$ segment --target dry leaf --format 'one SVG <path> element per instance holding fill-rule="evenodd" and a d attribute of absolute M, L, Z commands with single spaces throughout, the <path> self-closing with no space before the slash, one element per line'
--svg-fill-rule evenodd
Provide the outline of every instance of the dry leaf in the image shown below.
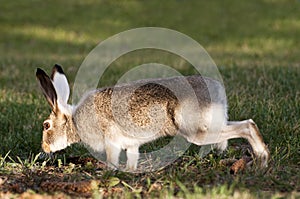
<path fill-rule="evenodd" d="M 243 171 L 245 169 L 246 165 L 246 160 L 243 158 L 240 159 L 234 163 L 233 164 L 230 169 L 230 172 L 234 174 L 234 175 L 238 173 L 239 171 Z"/>

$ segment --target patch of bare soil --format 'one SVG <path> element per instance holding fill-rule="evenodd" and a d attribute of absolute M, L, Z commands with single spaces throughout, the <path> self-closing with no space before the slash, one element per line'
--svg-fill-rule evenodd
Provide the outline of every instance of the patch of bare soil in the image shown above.
<path fill-rule="evenodd" d="M 93 182 L 98 183 L 93 178 L 93 176 L 86 170 L 93 169 L 94 172 L 98 169 L 102 169 L 106 166 L 98 162 L 92 158 L 79 158 L 75 157 L 68 160 L 68 166 L 46 166 L 42 168 L 32 169 L 25 168 L 20 172 L 0 173 L 0 198 L 11 198 L 11 194 L 20 194 L 19 197 L 22 198 L 45 198 L 45 196 L 39 194 L 50 193 L 65 193 L 71 196 L 87 197 L 91 197 L 93 186 Z M 61 195 L 55 195 L 55 198 L 64 198 L 67 196 L 63 194 Z M 53 197 L 48 195 L 46 198 L 51 198 Z"/>

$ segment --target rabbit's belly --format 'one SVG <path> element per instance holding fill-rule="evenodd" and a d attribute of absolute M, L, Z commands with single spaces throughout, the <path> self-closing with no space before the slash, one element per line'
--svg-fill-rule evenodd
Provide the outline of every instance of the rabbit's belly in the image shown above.
<path fill-rule="evenodd" d="M 114 145 L 119 147 L 123 149 L 127 149 L 127 148 L 139 146 L 143 144 L 154 140 L 161 136 L 157 132 L 156 134 L 152 132 L 137 132 L 136 129 L 128 130 L 126 131 L 116 124 L 114 124 L 110 126 L 110 130 L 111 136 L 108 136 L 108 138 Z"/>

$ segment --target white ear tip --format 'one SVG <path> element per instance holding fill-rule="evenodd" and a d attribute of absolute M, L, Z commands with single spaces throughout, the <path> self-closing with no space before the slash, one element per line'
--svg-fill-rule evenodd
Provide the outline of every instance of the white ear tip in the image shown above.
<path fill-rule="evenodd" d="M 70 90 L 68 82 L 63 70 L 61 66 L 57 64 L 55 64 L 53 68 L 51 78 L 54 86 L 57 93 L 58 99 L 62 100 L 66 105 L 69 97 L 70 91 Z"/>

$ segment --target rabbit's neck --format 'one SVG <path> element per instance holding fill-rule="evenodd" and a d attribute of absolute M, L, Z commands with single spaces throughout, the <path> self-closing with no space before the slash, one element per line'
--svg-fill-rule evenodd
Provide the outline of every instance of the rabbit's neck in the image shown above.
<path fill-rule="evenodd" d="M 69 119 L 67 119 L 67 124 L 65 124 L 69 127 L 67 127 L 68 131 L 67 133 L 68 143 L 69 144 L 77 143 L 81 141 L 81 140 L 78 134 L 74 124 L 73 118 L 71 115 L 67 116 L 67 115 L 65 116 Z"/>

